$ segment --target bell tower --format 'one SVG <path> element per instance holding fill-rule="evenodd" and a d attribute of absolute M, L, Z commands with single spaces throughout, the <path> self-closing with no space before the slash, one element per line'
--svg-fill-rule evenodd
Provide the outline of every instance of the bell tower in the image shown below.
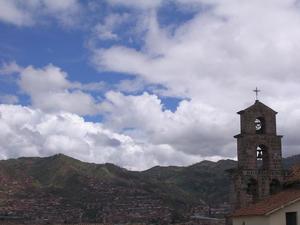
<path fill-rule="evenodd" d="M 264 104 L 257 100 L 253 105 L 243 110 L 238 112 L 240 119 L 241 133 L 235 136 L 237 140 L 237 149 L 238 167 L 234 174 L 234 204 L 235 208 L 240 208 L 245 207 L 274 193 L 280 191 L 283 180 L 282 154 L 281 145 L 282 135 L 277 135 L 276 126 L 276 112 Z"/>

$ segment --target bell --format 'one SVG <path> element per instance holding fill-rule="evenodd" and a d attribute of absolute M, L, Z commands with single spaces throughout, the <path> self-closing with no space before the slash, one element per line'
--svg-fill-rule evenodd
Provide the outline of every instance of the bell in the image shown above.
<path fill-rule="evenodd" d="M 257 159 L 258 157 L 258 159 L 262 159 L 262 151 L 258 151 Z"/>

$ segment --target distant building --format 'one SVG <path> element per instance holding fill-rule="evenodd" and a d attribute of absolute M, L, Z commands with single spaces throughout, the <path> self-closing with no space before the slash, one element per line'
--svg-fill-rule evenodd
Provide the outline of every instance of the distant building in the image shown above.
<path fill-rule="evenodd" d="M 225 225 L 225 219 L 214 218 L 202 216 L 194 216 L 191 218 L 193 223 L 191 224 L 204 225 Z"/>

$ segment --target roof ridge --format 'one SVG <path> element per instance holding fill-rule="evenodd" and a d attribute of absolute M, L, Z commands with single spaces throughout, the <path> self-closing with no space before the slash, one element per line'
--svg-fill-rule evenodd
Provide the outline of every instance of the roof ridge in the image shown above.
<path fill-rule="evenodd" d="M 245 109 L 238 112 L 236 113 L 240 114 L 244 113 L 244 112 L 249 110 L 254 107 L 258 107 L 256 106 L 260 105 L 262 106 L 268 110 L 269 110 L 275 113 L 276 115 L 277 113 L 277 112 L 265 104 L 258 100 L 256 100 L 255 103 L 246 108 Z"/>

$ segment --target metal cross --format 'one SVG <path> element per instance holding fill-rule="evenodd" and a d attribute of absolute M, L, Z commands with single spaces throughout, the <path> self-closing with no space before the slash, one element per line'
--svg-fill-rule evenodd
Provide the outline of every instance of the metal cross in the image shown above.
<path fill-rule="evenodd" d="M 253 90 L 256 94 L 256 100 L 258 100 L 258 94 L 261 90 L 260 91 L 257 87 L 255 88 L 257 89 Z"/>

